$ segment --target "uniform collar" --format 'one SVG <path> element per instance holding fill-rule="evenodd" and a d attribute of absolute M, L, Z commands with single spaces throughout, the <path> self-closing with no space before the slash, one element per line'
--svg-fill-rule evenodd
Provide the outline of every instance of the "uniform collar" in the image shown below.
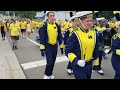
<path fill-rule="evenodd" d="M 82 29 L 80 30 L 86 33 L 88 33 L 90 31 L 88 30 L 83 29 L 81 26 L 78 28 Z"/>
<path fill-rule="evenodd" d="M 74 29 L 77 30 L 78 28 L 78 26 L 71 26 L 73 27 L 69 27 Z"/>
<path fill-rule="evenodd" d="M 56 23 L 54 22 L 53 24 L 47 21 L 46 22 L 52 25 Z"/>
<path fill-rule="evenodd" d="M 77 30 L 79 28 L 77 27 L 73 27 L 74 30 Z"/>

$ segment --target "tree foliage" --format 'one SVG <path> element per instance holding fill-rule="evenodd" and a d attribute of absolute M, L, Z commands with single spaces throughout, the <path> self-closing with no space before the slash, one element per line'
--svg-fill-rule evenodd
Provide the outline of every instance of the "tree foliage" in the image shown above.
<path fill-rule="evenodd" d="M 23 18 L 30 18 L 31 19 L 35 17 L 36 13 L 37 12 L 41 12 L 39 11 L 9 11 L 9 15 L 12 16 L 14 12 L 16 17 L 17 16 Z M 111 11 L 99 11 L 99 17 L 105 17 L 107 19 L 113 18 L 114 16 L 113 12 Z M 7 15 L 6 11 L 0 11 L 0 14 Z"/>
<path fill-rule="evenodd" d="M 37 11 L 15 11 L 15 15 L 22 18 L 28 18 L 33 19 L 35 16 Z"/>
<path fill-rule="evenodd" d="M 111 11 L 99 11 L 99 17 L 105 17 L 107 19 L 113 18 L 114 16 L 113 12 Z"/>

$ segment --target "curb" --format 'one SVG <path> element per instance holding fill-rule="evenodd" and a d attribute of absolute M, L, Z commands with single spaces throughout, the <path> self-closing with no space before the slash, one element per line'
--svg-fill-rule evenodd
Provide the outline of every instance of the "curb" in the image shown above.
<path fill-rule="evenodd" d="M 1 53 L 0 51 L 0 79 L 26 79 L 26 77 L 22 69 L 22 67 L 21 67 L 15 54 L 14 51 L 12 51 L 10 44 L 8 41 L 7 37 L 6 40 L 2 42 L 3 41 L 0 41 L 4 44 L 2 45 L 1 43 L 0 49 Z"/>

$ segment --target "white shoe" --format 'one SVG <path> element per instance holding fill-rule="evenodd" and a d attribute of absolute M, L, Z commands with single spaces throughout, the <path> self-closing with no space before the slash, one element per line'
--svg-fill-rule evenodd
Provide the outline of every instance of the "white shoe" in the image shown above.
<path fill-rule="evenodd" d="M 43 79 L 51 79 L 51 76 L 49 76 L 45 75 Z"/>
<path fill-rule="evenodd" d="M 51 74 L 50 79 L 54 79 L 56 78 L 52 75 Z"/>
<path fill-rule="evenodd" d="M 92 73 L 96 71 L 94 70 L 92 70 Z"/>
<path fill-rule="evenodd" d="M 103 70 L 99 70 L 98 73 L 102 75 L 104 74 Z"/>
<path fill-rule="evenodd" d="M 74 72 L 70 69 L 67 69 L 67 71 L 70 75 L 71 74 Z"/>

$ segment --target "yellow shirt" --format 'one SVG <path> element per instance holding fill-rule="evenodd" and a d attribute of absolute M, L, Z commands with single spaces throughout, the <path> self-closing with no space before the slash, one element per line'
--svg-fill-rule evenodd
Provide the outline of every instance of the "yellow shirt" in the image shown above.
<path fill-rule="evenodd" d="M 20 27 L 21 24 L 22 23 L 18 21 L 17 23 Z"/>
<path fill-rule="evenodd" d="M 116 28 L 116 23 L 110 22 L 108 23 L 110 28 Z"/>
<path fill-rule="evenodd" d="M 31 23 L 31 27 L 33 30 L 34 26 L 34 23 L 32 21 Z"/>
<path fill-rule="evenodd" d="M 64 22 L 65 27 L 63 28 L 66 29 L 68 28 L 68 22 Z"/>
<path fill-rule="evenodd" d="M 39 22 L 39 27 L 42 27 L 43 23 L 44 22 Z"/>
<path fill-rule="evenodd" d="M 114 15 L 115 14 L 119 13 L 119 11 L 113 11 Z"/>
<path fill-rule="evenodd" d="M 26 23 L 25 22 L 21 22 L 21 29 L 26 29 Z"/>
<path fill-rule="evenodd" d="M 18 36 L 19 34 L 19 30 L 20 28 L 18 24 L 13 24 L 13 22 L 10 26 L 11 36 Z"/>
<path fill-rule="evenodd" d="M 106 29 L 106 27 L 102 27 L 98 26 L 95 28 L 99 31 L 105 31 Z"/>
<path fill-rule="evenodd" d="M 9 27 L 10 23 L 7 23 L 7 27 Z"/>
<path fill-rule="evenodd" d="M 68 21 L 69 22 L 64 22 L 64 30 L 65 30 L 72 26 L 72 24 Z"/>
<path fill-rule="evenodd" d="M 115 22 L 116 28 L 119 28 L 119 23 L 117 22 Z"/>
<path fill-rule="evenodd" d="M 31 24 L 27 24 L 27 29 L 31 29 Z"/>
<path fill-rule="evenodd" d="M 36 27 L 39 28 L 39 22 L 36 22 Z"/>
<path fill-rule="evenodd" d="M 66 30 L 62 27 L 61 26 L 61 31 L 64 32 Z"/>
<path fill-rule="evenodd" d="M 61 31 L 64 32 L 65 30 L 65 25 L 63 21 L 61 24 Z"/>
<path fill-rule="evenodd" d="M 48 22 L 47 26 L 47 30 L 48 38 L 48 43 L 52 45 L 55 45 L 57 42 L 58 31 L 56 30 L 58 30 L 56 24 L 55 23 L 53 24 L 49 24 Z"/>

